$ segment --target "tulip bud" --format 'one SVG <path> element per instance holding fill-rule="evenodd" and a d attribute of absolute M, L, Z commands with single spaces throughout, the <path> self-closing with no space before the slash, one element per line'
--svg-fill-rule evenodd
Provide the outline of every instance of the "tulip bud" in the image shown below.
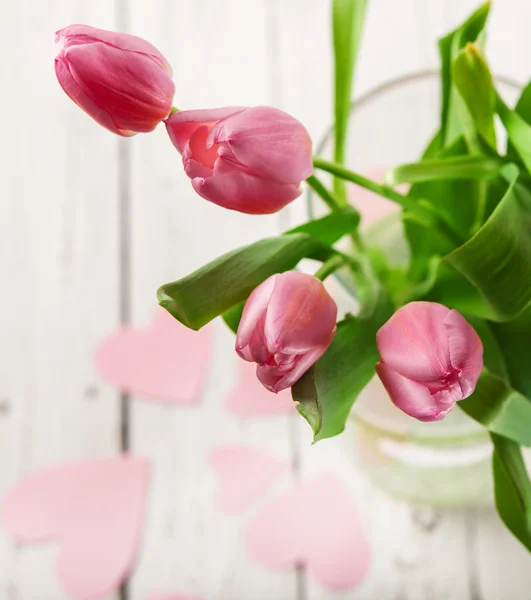
<path fill-rule="evenodd" d="M 330 297 L 321 281 L 311 275 L 292 271 L 281 274 L 273 275 L 256 288 L 249 297 L 246 303 L 237 333 L 236 350 L 240 357 L 247 361 L 257 363 L 257 378 L 269 390 L 276 393 L 295 384 L 302 376 L 321 356 L 329 346 L 334 336 L 336 327 L 337 307 L 335 301 Z"/>
<path fill-rule="evenodd" d="M 312 174 L 312 143 L 308 132 L 300 122 L 282 111 L 271 107 L 228 107 L 226 108 L 184 111 L 172 114 L 166 121 L 167 131 L 174 145 L 181 154 L 186 174 L 191 178 L 195 191 L 204 198 L 222 207 L 250 214 L 266 214 L 276 212 L 301 194 L 300 182 Z"/>
<path fill-rule="evenodd" d="M 164 56 L 153 46 L 144 40 L 135 36 L 98 29 L 84 25 L 71 25 L 55 33 L 55 40 L 58 48 L 55 60 L 55 70 L 59 83 L 69 97 L 102 126 L 119 135 L 130 136 L 138 132 L 150 132 L 170 113 L 175 88 L 171 79 L 172 71 Z"/>
<path fill-rule="evenodd" d="M 399 309 L 377 333 L 377 344 L 381 357 L 376 370 L 393 403 L 404 412 L 422 421 L 434 421 L 443 419 L 452 409 L 456 402 L 470 396 L 474 390 L 483 366 L 483 347 L 479 337 L 473 328 L 460 313 L 437 303 L 425 302 L 412 302 Z"/>

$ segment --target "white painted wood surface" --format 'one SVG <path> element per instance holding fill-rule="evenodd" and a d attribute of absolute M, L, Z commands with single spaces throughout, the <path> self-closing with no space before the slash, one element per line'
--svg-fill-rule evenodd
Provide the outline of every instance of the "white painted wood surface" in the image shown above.
<path fill-rule="evenodd" d="M 136 571 L 122 597 L 143 600 L 158 590 L 186 592 L 215 600 L 528 600 L 531 587 L 530 559 L 489 511 L 437 511 L 413 508 L 385 497 L 354 473 L 337 440 L 311 447 L 308 427 L 296 416 L 242 420 L 226 414 L 221 401 L 235 379 L 236 358 L 230 350 L 231 336 L 222 326 L 217 329 L 216 350 L 203 400 L 195 407 L 175 410 L 135 398 L 120 400 L 118 392 L 98 379 L 90 362 L 94 344 L 124 318 L 140 325 L 149 321 L 156 307 L 154 292 L 159 284 L 183 275 L 221 252 L 284 228 L 301 213 L 300 206 L 265 219 L 226 213 L 195 196 L 164 131 L 123 141 L 100 129 L 63 95 L 53 75 L 53 31 L 72 22 L 131 31 L 157 44 L 175 68 L 176 104 L 183 108 L 266 103 L 277 105 L 303 120 L 316 140 L 324 131 L 331 117 L 329 1 L 325 0 L 1 0 L 0 5 L 1 126 L 0 237 L 0 494 L 30 469 L 78 458 L 111 455 L 126 441 L 132 451 L 151 458 L 153 474 L 143 550 Z M 214 479 L 205 464 L 209 448 L 220 442 L 249 443 L 298 459 L 292 478 L 332 465 L 343 477 L 361 509 L 373 543 L 374 561 L 369 577 L 359 589 L 335 594 L 323 589 L 301 571 L 272 572 L 246 559 L 239 536 L 246 517 L 221 517 L 211 504 Z M 471 0 L 371 0 L 356 88 L 358 94 L 398 74 L 436 66 L 435 38 L 460 21 L 477 4 Z M 65 598 L 54 575 L 55 547 L 18 547 L 0 533 L 0 600 L 61 600 Z M 489 54 L 495 71 L 523 82 L 531 76 L 530 3 L 526 0 L 497 0 L 492 16 Z"/>

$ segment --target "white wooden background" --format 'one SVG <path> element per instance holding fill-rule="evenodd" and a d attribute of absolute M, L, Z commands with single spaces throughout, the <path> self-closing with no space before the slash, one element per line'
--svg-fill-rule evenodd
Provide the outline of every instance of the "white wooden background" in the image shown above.
<path fill-rule="evenodd" d="M 124 142 L 98 127 L 62 94 L 53 72 L 53 31 L 74 22 L 133 32 L 157 44 L 175 68 L 176 104 L 182 108 L 271 103 L 298 116 L 317 140 L 331 119 L 329 0 L 0 0 L 0 494 L 28 470 L 72 459 L 112 455 L 125 445 L 152 460 L 154 470 L 144 544 L 137 570 L 120 597 L 141 600 L 159 589 L 194 593 L 211 600 L 525 600 L 531 597 L 531 560 L 490 512 L 416 510 L 390 499 L 357 478 L 335 441 L 310 446 L 310 431 L 298 416 L 241 420 L 225 413 L 221 400 L 234 381 L 236 362 L 229 333 L 220 326 L 207 391 L 199 407 L 174 409 L 121 395 L 98 379 L 90 360 L 95 343 L 124 319 L 143 325 L 154 315 L 156 287 L 185 274 L 222 252 L 289 225 L 290 212 L 260 219 L 222 211 L 195 196 L 163 129 Z M 333 594 L 306 577 L 303 571 L 271 572 L 245 558 L 239 534 L 245 518 L 221 518 L 211 505 L 214 481 L 204 462 L 209 448 L 219 442 L 248 442 L 298 459 L 295 477 L 333 463 L 351 488 L 363 514 L 373 544 L 374 561 L 368 580 L 355 591 Z M 476 4 L 475 0 L 372 0 L 357 81 L 358 93 L 399 74 L 436 66 L 435 39 L 465 16 Z M 7 600 L 53 600 L 65 598 L 54 575 L 55 547 L 18 547 L 0 533 L 0 598 Z M 527 0 L 498 0 L 494 6 L 489 47 L 494 71 L 524 82 L 531 76 L 531 3 Z"/>

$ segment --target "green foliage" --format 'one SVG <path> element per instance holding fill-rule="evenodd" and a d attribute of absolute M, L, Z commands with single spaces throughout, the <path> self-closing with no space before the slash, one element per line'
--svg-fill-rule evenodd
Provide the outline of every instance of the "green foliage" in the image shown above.
<path fill-rule="evenodd" d="M 273 274 L 294 268 L 302 258 L 308 257 L 325 260 L 331 255 L 332 250 L 307 234 L 299 233 L 265 239 L 228 253 L 215 260 L 191 274 L 177 281 L 163 285 L 157 292 L 158 302 L 178 320 L 191 329 L 199 329 L 210 321 L 246 299 L 256 286 Z"/>
<path fill-rule="evenodd" d="M 518 170 L 514 167 L 509 171 L 510 185 L 505 195 L 482 228 L 466 243 L 445 257 L 445 261 L 462 274 L 480 293 L 493 312 L 493 319 L 506 322 L 516 317 L 531 301 L 531 214 L 529 210 L 531 203 L 531 194 L 522 186 L 517 183 Z"/>
<path fill-rule="evenodd" d="M 344 161 L 353 79 L 356 62 L 361 40 L 367 0 L 333 0 L 332 7 L 332 19 L 334 58 L 334 81 L 335 145 L 334 156 L 335 162 L 342 165 Z M 337 178 L 333 183 L 336 193 L 342 202 L 346 201 L 343 182 Z"/>
<path fill-rule="evenodd" d="M 490 434 L 494 445 L 493 462 L 493 470 L 495 497 L 496 506 L 499 514 L 509 530 L 515 535 L 527 549 L 531 552 L 531 486 L 520 448 L 517 444 L 495 434 Z"/>
<path fill-rule="evenodd" d="M 419 162 L 400 165 L 388 171 L 385 178 L 386 183 L 392 186 L 404 183 L 413 183 L 430 181 L 453 180 L 480 179 L 492 178 L 496 176 L 502 164 L 500 160 L 492 157 L 480 155 L 473 156 L 459 155 L 458 156 L 435 159 L 426 159 Z"/>
<path fill-rule="evenodd" d="M 371 314 L 357 317 L 350 316 L 340 323 L 334 340 L 326 352 L 292 389 L 293 399 L 299 403 L 297 408 L 300 413 L 309 423 L 313 430 L 315 442 L 337 435 L 343 431 L 352 406 L 361 391 L 375 374 L 375 365 L 379 358 L 375 337 L 377 331 L 392 313 L 392 308 L 383 291 Z"/>
<path fill-rule="evenodd" d="M 459 402 L 459 407 L 491 432 L 501 435 L 519 444 L 531 446 L 531 401 L 527 398 L 513 389 L 501 378 L 484 369 L 473 394 L 468 398 Z"/>
<path fill-rule="evenodd" d="M 494 119 L 496 103 L 496 95 L 491 74 L 486 61 L 477 45 L 470 42 L 457 54 L 452 64 L 453 80 L 458 91 L 465 103 L 474 125 L 475 133 L 471 133 L 471 139 L 475 139 L 476 132 L 494 148 L 496 147 L 496 138 L 494 126 Z"/>

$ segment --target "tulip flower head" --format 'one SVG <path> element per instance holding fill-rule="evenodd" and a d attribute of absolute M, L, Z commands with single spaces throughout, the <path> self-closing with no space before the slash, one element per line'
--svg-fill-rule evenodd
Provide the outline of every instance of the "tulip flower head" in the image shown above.
<path fill-rule="evenodd" d="M 321 281 L 311 275 L 291 271 L 281 274 L 273 275 L 256 288 L 249 297 L 246 303 L 237 333 L 236 350 L 240 357 L 247 361 L 257 363 L 257 376 L 261 383 L 269 390 L 276 393 L 293 385 L 321 356 L 329 346 L 334 336 L 336 328 L 337 306 L 324 287 Z"/>
<path fill-rule="evenodd" d="M 452 409 L 456 402 L 470 396 L 474 390 L 483 366 L 483 346 L 477 333 L 461 314 L 438 303 L 424 302 L 412 302 L 399 309 L 377 333 L 377 344 L 381 358 L 376 367 L 377 373 L 394 404 L 404 412 L 422 421 L 434 421 L 443 419 Z"/>
<path fill-rule="evenodd" d="M 181 154 L 186 174 L 190 177 L 195 191 L 204 198 L 222 207 L 250 214 L 264 214 L 276 212 L 301 194 L 300 182 L 312 174 L 312 145 L 310 136 L 302 124 L 291 116 L 275 108 L 263 106 L 250 108 L 234 107 L 176 112 L 167 119 L 166 125 L 171 141 Z"/>
<path fill-rule="evenodd" d="M 175 89 L 171 78 L 172 70 L 165 58 L 157 49 L 146 41 L 135 36 L 98 29 L 84 25 L 71 25 L 55 33 L 56 48 L 55 69 L 59 83 L 69 97 L 102 126 L 121 136 L 131 136 L 138 132 L 150 132 L 170 113 Z"/>

